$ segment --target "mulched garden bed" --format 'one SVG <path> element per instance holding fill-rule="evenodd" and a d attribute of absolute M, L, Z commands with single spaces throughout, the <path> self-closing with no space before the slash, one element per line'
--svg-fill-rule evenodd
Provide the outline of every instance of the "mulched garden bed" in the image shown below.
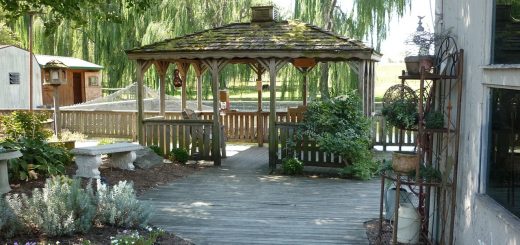
<path fill-rule="evenodd" d="M 197 171 L 209 167 L 206 165 L 199 165 L 195 164 L 183 165 L 169 162 L 165 162 L 146 170 L 142 169 L 138 169 L 131 171 L 100 166 L 101 177 L 110 185 L 115 184 L 122 180 L 131 181 L 138 196 L 146 191 L 179 179 L 187 176 Z M 67 237 L 59 237 L 49 238 L 43 235 L 21 236 L 6 240 L 0 239 L 0 244 L 40 244 L 70 244 L 110 244 L 111 238 L 121 233 L 131 232 L 120 227 L 102 226 L 100 227 L 93 227 L 87 234 L 77 234 Z M 45 178 L 28 181 L 11 181 L 11 190 L 9 194 L 21 193 L 30 194 L 34 188 L 42 188 L 45 182 Z M 171 244 L 188 245 L 193 243 L 188 240 L 179 237 L 174 234 L 168 233 L 159 238 L 156 244 Z M 76 167 L 74 163 L 66 167 L 66 174 L 71 177 L 75 175 Z M 148 234 L 147 229 L 137 229 L 140 235 L 144 235 Z M 110 160 L 106 157 L 104 163 Z M 87 240 L 92 243 L 86 243 Z"/>

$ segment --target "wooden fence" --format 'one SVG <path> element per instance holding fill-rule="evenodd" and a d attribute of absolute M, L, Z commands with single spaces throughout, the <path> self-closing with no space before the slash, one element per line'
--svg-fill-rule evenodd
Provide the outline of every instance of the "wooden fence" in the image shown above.
<path fill-rule="evenodd" d="M 137 112 L 133 111 L 111 111 L 77 110 L 61 110 L 60 124 L 62 129 L 67 129 L 74 132 L 79 132 L 91 137 L 126 138 L 136 139 L 137 133 L 136 124 Z M 263 144 L 268 142 L 268 124 L 269 112 L 235 112 L 231 111 L 221 115 L 221 120 L 226 140 L 230 142 L 246 142 Z M 382 116 L 376 115 L 373 120 L 373 144 L 382 146 L 385 151 L 387 146 L 414 146 L 415 142 L 416 132 L 412 131 L 400 130 L 387 124 Z M 281 123 L 298 121 L 292 116 L 288 116 L 286 112 L 277 112 L 276 117 L 277 122 Z M 173 120 L 181 120 L 182 116 L 181 112 L 166 112 L 164 119 Z M 212 112 L 203 112 L 199 114 L 199 119 L 204 120 L 212 120 Z M 159 115 L 159 112 L 145 112 L 145 118 L 155 117 Z M 0 110 L 0 115 L 12 112 L 14 110 Z M 46 109 L 37 111 L 44 111 L 51 114 L 52 110 Z"/>
<path fill-rule="evenodd" d="M 315 141 L 307 139 L 299 140 L 296 139 L 295 135 L 298 124 L 290 122 L 279 122 L 275 124 L 278 144 L 275 146 L 277 154 L 276 163 L 280 164 L 284 158 L 294 156 L 303 162 L 307 166 L 334 167 L 340 167 L 345 166 L 340 156 L 339 155 L 319 150 L 319 148 Z"/>

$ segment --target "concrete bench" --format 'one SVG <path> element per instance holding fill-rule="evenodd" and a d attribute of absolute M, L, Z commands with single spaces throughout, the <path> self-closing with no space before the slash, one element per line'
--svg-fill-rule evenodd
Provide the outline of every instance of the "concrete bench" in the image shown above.
<path fill-rule="evenodd" d="M 72 149 L 71 153 L 75 155 L 75 161 L 78 168 L 76 172 L 76 176 L 100 179 L 100 172 L 98 168 L 102 163 L 101 156 L 103 154 L 111 154 L 111 165 L 109 166 L 127 170 L 134 170 L 134 166 L 133 163 L 136 158 L 136 154 L 135 151 L 143 148 L 141 145 L 129 143 L 114 143 L 116 144 L 111 144 L 87 147 Z"/>

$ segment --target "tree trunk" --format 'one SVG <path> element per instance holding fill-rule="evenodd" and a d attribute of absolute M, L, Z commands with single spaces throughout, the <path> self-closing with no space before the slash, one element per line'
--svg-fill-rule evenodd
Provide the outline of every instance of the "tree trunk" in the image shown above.
<path fill-rule="evenodd" d="M 330 97 L 328 82 L 329 72 L 329 64 L 325 62 L 321 64 L 320 89 L 321 99 L 329 99 Z M 333 0 L 328 7 L 329 8 L 324 9 L 323 13 L 324 27 L 327 30 L 332 31 L 332 21 L 334 9 L 336 5 L 337 1 L 338 0 Z"/>

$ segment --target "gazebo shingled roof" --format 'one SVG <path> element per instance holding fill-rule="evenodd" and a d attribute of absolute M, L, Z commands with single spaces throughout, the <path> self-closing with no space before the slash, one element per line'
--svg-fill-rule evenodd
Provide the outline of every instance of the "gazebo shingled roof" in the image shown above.
<path fill-rule="evenodd" d="M 358 40 L 343 37 L 309 24 L 297 21 L 280 21 L 282 22 L 254 23 L 237 23 L 211 29 L 184 36 L 166 40 L 126 51 L 130 58 L 158 58 L 167 55 L 172 58 L 195 59 L 218 58 L 265 58 L 274 56 L 287 58 L 314 57 L 319 61 L 334 60 L 347 60 L 362 59 L 378 61 L 381 55 Z"/>
<path fill-rule="evenodd" d="M 221 161 L 220 142 L 220 123 L 218 95 L 220 72 L 226 64 L 235 63 L 249 64 L 256 73 L 260 82 L 264 72 L 269 73 L 270 103 L 269 126 L 269 163 L 271 168 L 276 167 L 277 148 L 276 113 L 276 79 L 278 70 L 291 61 L 303 74 L 304 79 L 302 92 L 306 98 L 306 77 L 309 70 L 318 62 L 330 62 L 347 61 L 358 74 L 358 91 L 362 98 L 365 115 L 371 115 L 374 110 L 374 96 L 375 68 L 374 63 L 380 60 L 381 55 L 372 48 L 356 40 L 340 36 L 312 25 L 296 21 L 274 21 L 273 6 L 259 6 L 252 8 L 252 21 L 248 23 L 235 23 L 155 43 L 132 49 L 126 51 L 129 59 L 137 61 L 138 106 L 137 124 L 139 143 L 144 144 L 145 123 L 158 124 L 144 117 L 143 90 L 143 75 L 150 66 L 154 65 L 159 75 L 161 103 L 160 114 L 165 116 L 165 81 L 166 73 L 170 64 L 175 64 L 183 81 L 186 81 L 187 72 L 191 65 L 194 69 L 197 77 L 197 97 L 199 108 L 201 104 L 202 75 L 207 69 L 211 74 L 213 105 L 211 137 L 212 143 L 211 155 L 215 165 L 219 166 Z M 186 83 L 182 83 L 182 109 L 186 104 Z M 183 122 L 171 121 L 169 125 L 173 123 L 181 125 Z M 260 103 L 262 98 L 260 89 L 258 98 Z M 169 144 L 161 147 L 169 148 Z"/>

